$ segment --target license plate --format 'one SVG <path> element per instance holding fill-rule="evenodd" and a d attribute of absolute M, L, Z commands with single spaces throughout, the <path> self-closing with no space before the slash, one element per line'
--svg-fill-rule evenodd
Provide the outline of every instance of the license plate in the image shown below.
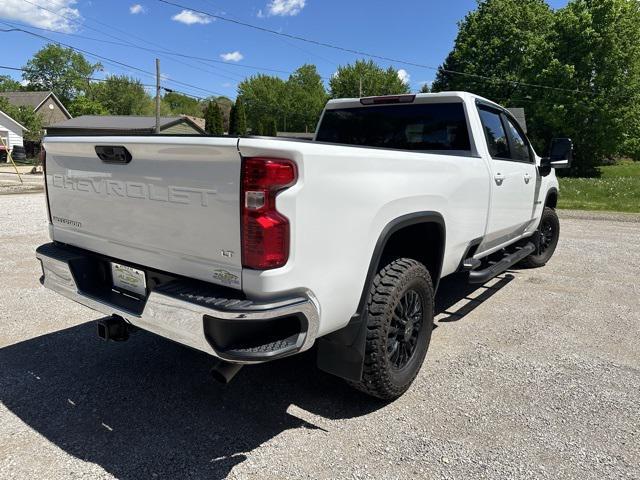
<path fill-rule="evenodd" d="M 111 267 L 113 283 L 114 287 L 123 289 L 141 296 L 145 296 L 146 292 L 146 283 L 145 272 L 131 267 L 111 262 Z"/>

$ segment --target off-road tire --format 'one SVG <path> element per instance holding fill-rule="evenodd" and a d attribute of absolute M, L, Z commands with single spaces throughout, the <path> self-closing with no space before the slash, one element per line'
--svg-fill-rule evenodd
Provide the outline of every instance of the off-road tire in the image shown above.
<path fill-rule="evenodd" d="M 434 305 L 434 291 L 430 274 L 424 265 L 414 259 L 400 258 L 386 265 L 375 276 L 370 287 L 365 316 L 367 330 L 363 376 L 359 382 L 348 382 L 355 388 L 372 396 L 386 400 L 391 400 L 400 396 L 410 387 L 421 367 L 428 349 L 433 327 Z M 416 292 L 421 302 L 422 321 L 415 334 L 416 338 L 415 346 L 404 367 L 398 368 L 393 364 L 388 351 L 388 339 L 395 336 L 391 333 L 400 331 L 392 325 L 398 325 L 396 308 L 407 295 L 413 295 L 412 291 Z"/>
<path fill-rule="evenodd" d="M 544 266 L 550 260 L 554 253 L 558 243 L 560 231 L 560 225 L 558 217 L 555 210 L 549 207 L 545 207 L 540 222 L 537 233 L 539 236 L 539 245 L 536 251 L 521 261 L 518 266 L 525 268 L 536 268 Z"/>

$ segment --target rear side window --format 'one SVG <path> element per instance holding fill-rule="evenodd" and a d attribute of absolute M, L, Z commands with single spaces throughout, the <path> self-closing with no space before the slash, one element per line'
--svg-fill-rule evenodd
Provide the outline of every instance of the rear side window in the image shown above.
<path fill-rule="evenodd" d="M 462 103 L 433 103 L 429 104 L 393 105 L 382 105 L 367 107 L 326 110 L 317 134 L 316 141 L 362 146 L 408 150 L 447 151 L 471 151 L 470 142 L 465 113 Z"/>
<path fill-rule="evenodd" d="M 508 139 L 502 123 L 500 114 L 492 110 L 481 108 L 479 112 L 491 158 L 510 158 L 510 155 Z"/>

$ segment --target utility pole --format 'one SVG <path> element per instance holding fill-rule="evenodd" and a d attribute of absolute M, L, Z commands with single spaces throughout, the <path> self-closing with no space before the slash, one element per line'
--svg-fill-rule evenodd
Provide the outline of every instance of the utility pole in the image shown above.
<path fill-rule="evenodd" d="M 362 86 L 362 77 L 360 77 L 359 82 L 359 96 L 361 99 L 363 95 Z"/>
<path fill-rule="evenodd" d="M 160 133 L 160 92 L 161 88 L 160 83 L 160 63 L 157 57 L 155 61 L 156 65 L 156 87 L 155 110 L 155 114 L 156 118 L 155 123 L 155 133 L 158 134 Z"/>

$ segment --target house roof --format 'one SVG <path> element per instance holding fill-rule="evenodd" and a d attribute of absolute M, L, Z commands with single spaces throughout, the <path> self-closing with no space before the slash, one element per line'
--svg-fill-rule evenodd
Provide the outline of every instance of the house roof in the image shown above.
<path fill-rule="evenodd" d="M 145 132 L 155 130 L 155 116 L 111 116 L 83 115 L 49 126 L 48 130 L 61 129 L 98 130 L 127 130 Z M 160 117 L 160 128 L 164 129 L 184 121 L 190 124 L 198 130 L 204 133 L 204 129 L 195 121 L 191 117 L 183 116 L 172 116 L 168 117 Z"/>
<path fill-rule="evenodd" d="M 71 115 L 57 97 L 52 91 L 9 91 L 7 92 L 0 92 L 0 95 L 6 98 L 13 106 L 26 106 L 31 107 L 36 111 L 50 96 L 70 119 Z"/>
<path fill-rule="evenodd" d="M 5 118 L 9 119 L 12 122 L 18 126 L 24 131 L 28 131 L 29 130 L 17 121 L 4 112 L 0 110 L 0 118 L 4 117 Z"/>

